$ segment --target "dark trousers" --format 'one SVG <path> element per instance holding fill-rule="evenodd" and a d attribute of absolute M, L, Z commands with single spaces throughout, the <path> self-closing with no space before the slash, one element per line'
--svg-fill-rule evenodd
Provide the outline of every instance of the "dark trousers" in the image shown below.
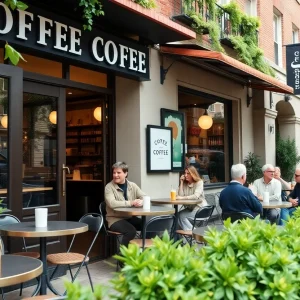
<path fill-rule="evenodd" d="M 121 245 L 123 245 L 127 247 L 130 241 L 131 240 L 135 238 L 136 234 L 137 231 L 141 231 L 142 229 L 142 221 L 140 218 L 133 216 L 132 218 L 121 220 L 116 222 L 111 225 L 110 230 L 117 232 L 119 232 L 123 234 L 123 239 L 122 237 Z"/>

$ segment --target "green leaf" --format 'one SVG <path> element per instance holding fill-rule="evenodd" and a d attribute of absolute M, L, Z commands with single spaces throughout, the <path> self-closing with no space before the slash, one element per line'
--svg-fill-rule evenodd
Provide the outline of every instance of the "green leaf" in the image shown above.
<path fill-rule="evenodd" d="M 9 59 L 13 65 L 17 65 L 19 61 L 20 57 L 23 61 L 26 61 L 22 56 L 21 54 L 8 44 L 6 42 L 5 49 L 5 59 Z"/>
<path fill-rule="evenodd" d="M 22 10 L 26 10 L 28 7 L 28 5 L 20 1 L 18 1 L 16 5 L 18 9 Z"/>

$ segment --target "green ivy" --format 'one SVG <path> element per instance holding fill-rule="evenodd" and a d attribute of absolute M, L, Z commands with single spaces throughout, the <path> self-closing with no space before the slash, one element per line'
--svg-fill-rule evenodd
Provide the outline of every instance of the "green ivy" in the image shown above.
<path fill-rule="evenodd" d="M 101 16 L 99 15 L 104 15 L 104 12 L 102 8 L 102 4 L 101 4 L 100 0 L 80 0 L 79 5 L 79 7 L 82 7 L 83 11 L 83 16 L 84 24 L 83 26 L 84 30 L 92 30 L 93 22 L 94 17 Z"/>
<path fill-rule="evenodd" d="M 258 178 L 262 177 L 261 165 L 260 158 L 259 156 L 251 152 L 250 151 L 246 157 L 245 156 L 244 163 L 245 164 L 247 171 L 247 182 L 250 184 L 254 182 L 254 180 L 258 179 Z"/>
<path fill-rule="evenodd" d="M 134 2 L 140 5 L 145 8 L 150 9 L 157 7 L 156 6 L 156 2 L 153 0 L 134 0 Z"/>

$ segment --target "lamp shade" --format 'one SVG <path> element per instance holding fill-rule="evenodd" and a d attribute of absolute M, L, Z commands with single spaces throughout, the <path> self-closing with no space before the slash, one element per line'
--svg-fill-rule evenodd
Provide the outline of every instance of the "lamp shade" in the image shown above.
<path fill-rule="evenodd" d="M 96 107 L 93 114 L 95 119 L 96 119 L 96 120 L 101 122 L 102 115 L 102 111 L 101 107 Z"/>
<path fill-rule="evenodd" d="M 53 124 L 57 124 L 57 111 L 52 111 L 49 115 L 49 121 Z"/>
<path fill-rule="evenodd" d="M 198 123 L 199 127 L 206 130 L 210 128 L 213 124 L 213 120 L 211 116 L 207 115 L 207 114 L 206 110 L 205 113 L 199 118 Z"/>
<path fill-rule="evenodd" d="M 5 115 L 1 118 L 1 122 L 0 120 L 2 126 L 5 128 L 9 127 L 8 126 L 8 117 L 9 116 Z"/>

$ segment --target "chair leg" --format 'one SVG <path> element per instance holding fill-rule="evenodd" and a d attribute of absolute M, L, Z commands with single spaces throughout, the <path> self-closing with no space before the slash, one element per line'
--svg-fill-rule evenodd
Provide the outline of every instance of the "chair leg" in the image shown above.
<path fill-rule="evenodd" d="M 59 267 L 59 265 L 57 265 L 54 270 L 50 277 L 49 281 L 51 281 L 52 280 L 54 275 Z"/>
<path fill-rule="evenodd" d="M 20 291 L 19 296 L 22 296 L 23 287 L 23 283 L 21 283 L 20 286 Z"/>
<path fill-rule="evenodd" d="M 4 291 L 3 293 L 3 288 L 1 288 L 2 300 L 5 300 Z"/>
<path fill-rule="evenodd" d="M 69 264 L 68 267 L 71 277 L 72 283 L 73 281 L 73 274 L 71 268 L 71 267 Z"/>
<path fill-rule="evenodd" d="M 91 287 L 92 291 L 94 292 L 93 284 L 92 281 L 90 273 L 88 267 L 88 266 L 85 262 L 85 265 L 87 272 Z"/>

